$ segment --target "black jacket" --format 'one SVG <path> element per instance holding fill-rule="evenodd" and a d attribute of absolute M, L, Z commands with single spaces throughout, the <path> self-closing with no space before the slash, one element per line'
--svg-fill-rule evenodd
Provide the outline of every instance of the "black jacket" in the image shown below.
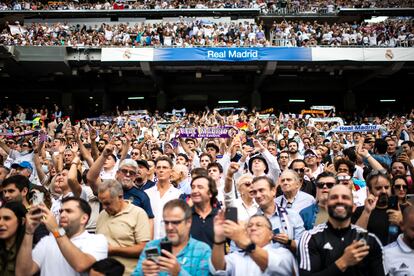
<path fill-rule="evenodd" d="M 300 275 L 325 275 L 329 276 L 338 275 L 371 275 L 380 276 L 385 275 L 383 263 L 382 244 L 374 234 L 368 233 L 367 244 L 370 246 L 369 253 L 359 264 L 348 268 L 345 272 L 341 272 L 335 263 L 343 254 L 346 247 L 350 245 L 356 237 L 357 233 L 361 231 L 367 231 L 353 224 L 348 227 L 343 229 L 334 229 L 331 224 L 329 222 L 319 225 L 309 231 L 304 233 L 301 239 L 298 250 L 299 256 L 299 261 Z"/>

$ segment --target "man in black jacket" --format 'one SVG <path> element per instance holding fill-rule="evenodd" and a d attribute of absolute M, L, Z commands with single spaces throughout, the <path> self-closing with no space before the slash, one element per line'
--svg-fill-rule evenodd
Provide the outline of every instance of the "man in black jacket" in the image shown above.
<path fill-rule="evenodd" d="M 351 215 L 355 208 L 353 202 L 352 192 L 349 188 L 343 185 L 336 185 L 331 190 L 328 197 L 327 207 L 329 215 L 328 222 L 317 226 L 313 229 L 303 235 L 299 245 L 300 267 L 300 275 L 373 275 L 377 276 L 384 275 L 384 270 L 381 243 L 376 236 L 357 226 L 351 224 Z"/>

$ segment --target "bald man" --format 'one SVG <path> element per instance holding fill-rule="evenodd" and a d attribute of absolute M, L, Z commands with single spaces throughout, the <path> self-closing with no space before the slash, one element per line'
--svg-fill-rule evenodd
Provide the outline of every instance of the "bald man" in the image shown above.
<path fill-rule="evenodd" d="M 385 275 L 382 260 L 382 250 L 381 243 L 375 235 L 357 226 L 351 224 L 351 217 L 355 207 L 351 190 L 347 187 L 343 185 L 337 185 L 332 188 L 329 193 L 327 203 L 327 208 L 329 216 L 328 222 L 319 225 L 303 235 L 299 245 L 300 265 L 300 275 L 338 275 L 344 273 L 344 275 Z"/>

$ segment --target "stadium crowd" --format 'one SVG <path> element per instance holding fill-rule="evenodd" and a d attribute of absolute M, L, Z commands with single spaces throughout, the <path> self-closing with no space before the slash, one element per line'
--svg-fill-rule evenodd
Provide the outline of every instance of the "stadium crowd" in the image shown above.
<path fill-rule="evenodd" d="M 32 109 L 19 106 L 2 110 L 0 116 L 0 188 L 0 275 L 86 275 L 170 275 L 335 275 L 411 275 L 414 267 L 414 208 L 412 204 L 414 189 L 414 108 L 409 114 L 377 117 L 340 118 L 326 106 L 317 107 L 303 115 L 277 113 L 272 109 L 257 111 L 223 108 L 194 112 L 179 110 L 168 113 L 129 110 L 106 116 L 74 120 L 54 105 L 53 109 Z"/>
<path fill-rule="evenodd" d="M 402 8 L 413 7 L 412 1 L 406 0 L 395 1 L 393 0 L 383 0 L 379 1 L 367 0 L 348 1 L 344 0 L 313 1 L 299 0 L 254 0 L 250 1 L 240 0 L 227 0 L 205 1 L 201 0 L 197 1 L 193 0 L 175 1 L 159 1 L 151 0 L 149 1 L 95 1 L 91 2 L 67 1 L 50 1 L 46 2 L 36 1 L 10 1 L 0 2 L 0 10 L 80 10 L 122 10 L 145 9 L 202 9 L 206 8 L 217 9 L 228 8 L 226 9 L 237 8 L 253 8 L 260 9 L 262 13 L 266 14 L 268 13 L 272 14 L 277 13 L 281 14 L 316 13 L 324 14 L 329 13 L 334 13 L 340 8 Z"/>
<path fill-rule="evenodd" d="M 414 35 L 411 20 L 394 19 L 379 23 L 356 22 L 348 23 L 335 23 L 331 25 L 327 23 L 296 21 L 284 21 L 274 23 L 270 30 L 266 30 L 262 24 L 248 22 L 214 23 L 207 20 L 196 20 L 188 22 L 181 19 L 176 22 L 144 23 L 131 23 L 91 25 L 70 25 L 66 23 L 35 23 L 21 26 L 19 22 L 12 24 L 7 24 L 0 34 L 0 44 L 5 45 L 38 46 L 65 46 L 80 47 L 84 46 L 99 47 L 188 47 L 207 46 L 230 47 L 263 47 L 278 46 L 301 47 L 332 46 L 394 47 L 414 47 Z"/>

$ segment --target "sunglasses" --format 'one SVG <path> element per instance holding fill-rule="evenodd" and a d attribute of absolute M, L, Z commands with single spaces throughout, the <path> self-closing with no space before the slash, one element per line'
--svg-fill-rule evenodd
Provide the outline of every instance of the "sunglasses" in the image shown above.
<path fill-rule="evenodd" d="M 169 224 L 176 226 L 177 226 L 181 223 L 187 219 L 185 218 L 181 220 L 174 220 L 168 221 L 170 220 L 165 220 L 161 221 L 166 225 L 170 225 Z"/>
<path fill-rule="evenodd" d="M 307 154 L 309 155 L 305 155 L 304 158 L 304 159 L 308 158 L 312 158 L 316 157 L 316 156 L 312 154 Z"/>
<path fill-rule="evenodd" d="M 23 144 L 20 146 L 25 147 L 29 147 L 29 145 L 27 144 Z"/>
<path fill-rule="evenodd" d="M 132 152 L 131 155 L 139 155 L 139 152 Z"/>
<path fill-rule="evenodd" d="M 316 186 L 320 189 L 322 189 L 326 186 L 329 190 L 330 189 L 336 184 L 332 182 L 318 182 L 317 184 L 316 182 Z"/>
<path fill-rule="evenodd" d="M 394 185 L 393 188 L 399 190 L 403 189 L 404 190 L 408 190 L 408 186 L 407 185 L 403 185 L 397 184 L 398 185 Z"/>
<path fill-rule="evenodd" d="M 252 185 L 252 182 L 244 182 L 246 183 L 241 183 L 241 185 L 246 185 L 244 186 L 248 187 Z"/>
<path fill-rule="evenodd" d="M 120 170 L 122 174 L 126 175 L 129 174 L 131 176 L 135 176 L 136 174 L 136 172 L 134 171 L 129 170 L 125 169 L 122 169 Z"/>
<path fill-rule="evenodd" d="M 15 144 L 15 142 L 13 141 L 8 141 L 5 143 L 10 144 Z"/>
<path fill-rule="evenodd" d="M 295 171 L 299 173 L 304 173 L 305 171 L 305 169 L 303 168 L 299 169 L 292 169 Z"/>

